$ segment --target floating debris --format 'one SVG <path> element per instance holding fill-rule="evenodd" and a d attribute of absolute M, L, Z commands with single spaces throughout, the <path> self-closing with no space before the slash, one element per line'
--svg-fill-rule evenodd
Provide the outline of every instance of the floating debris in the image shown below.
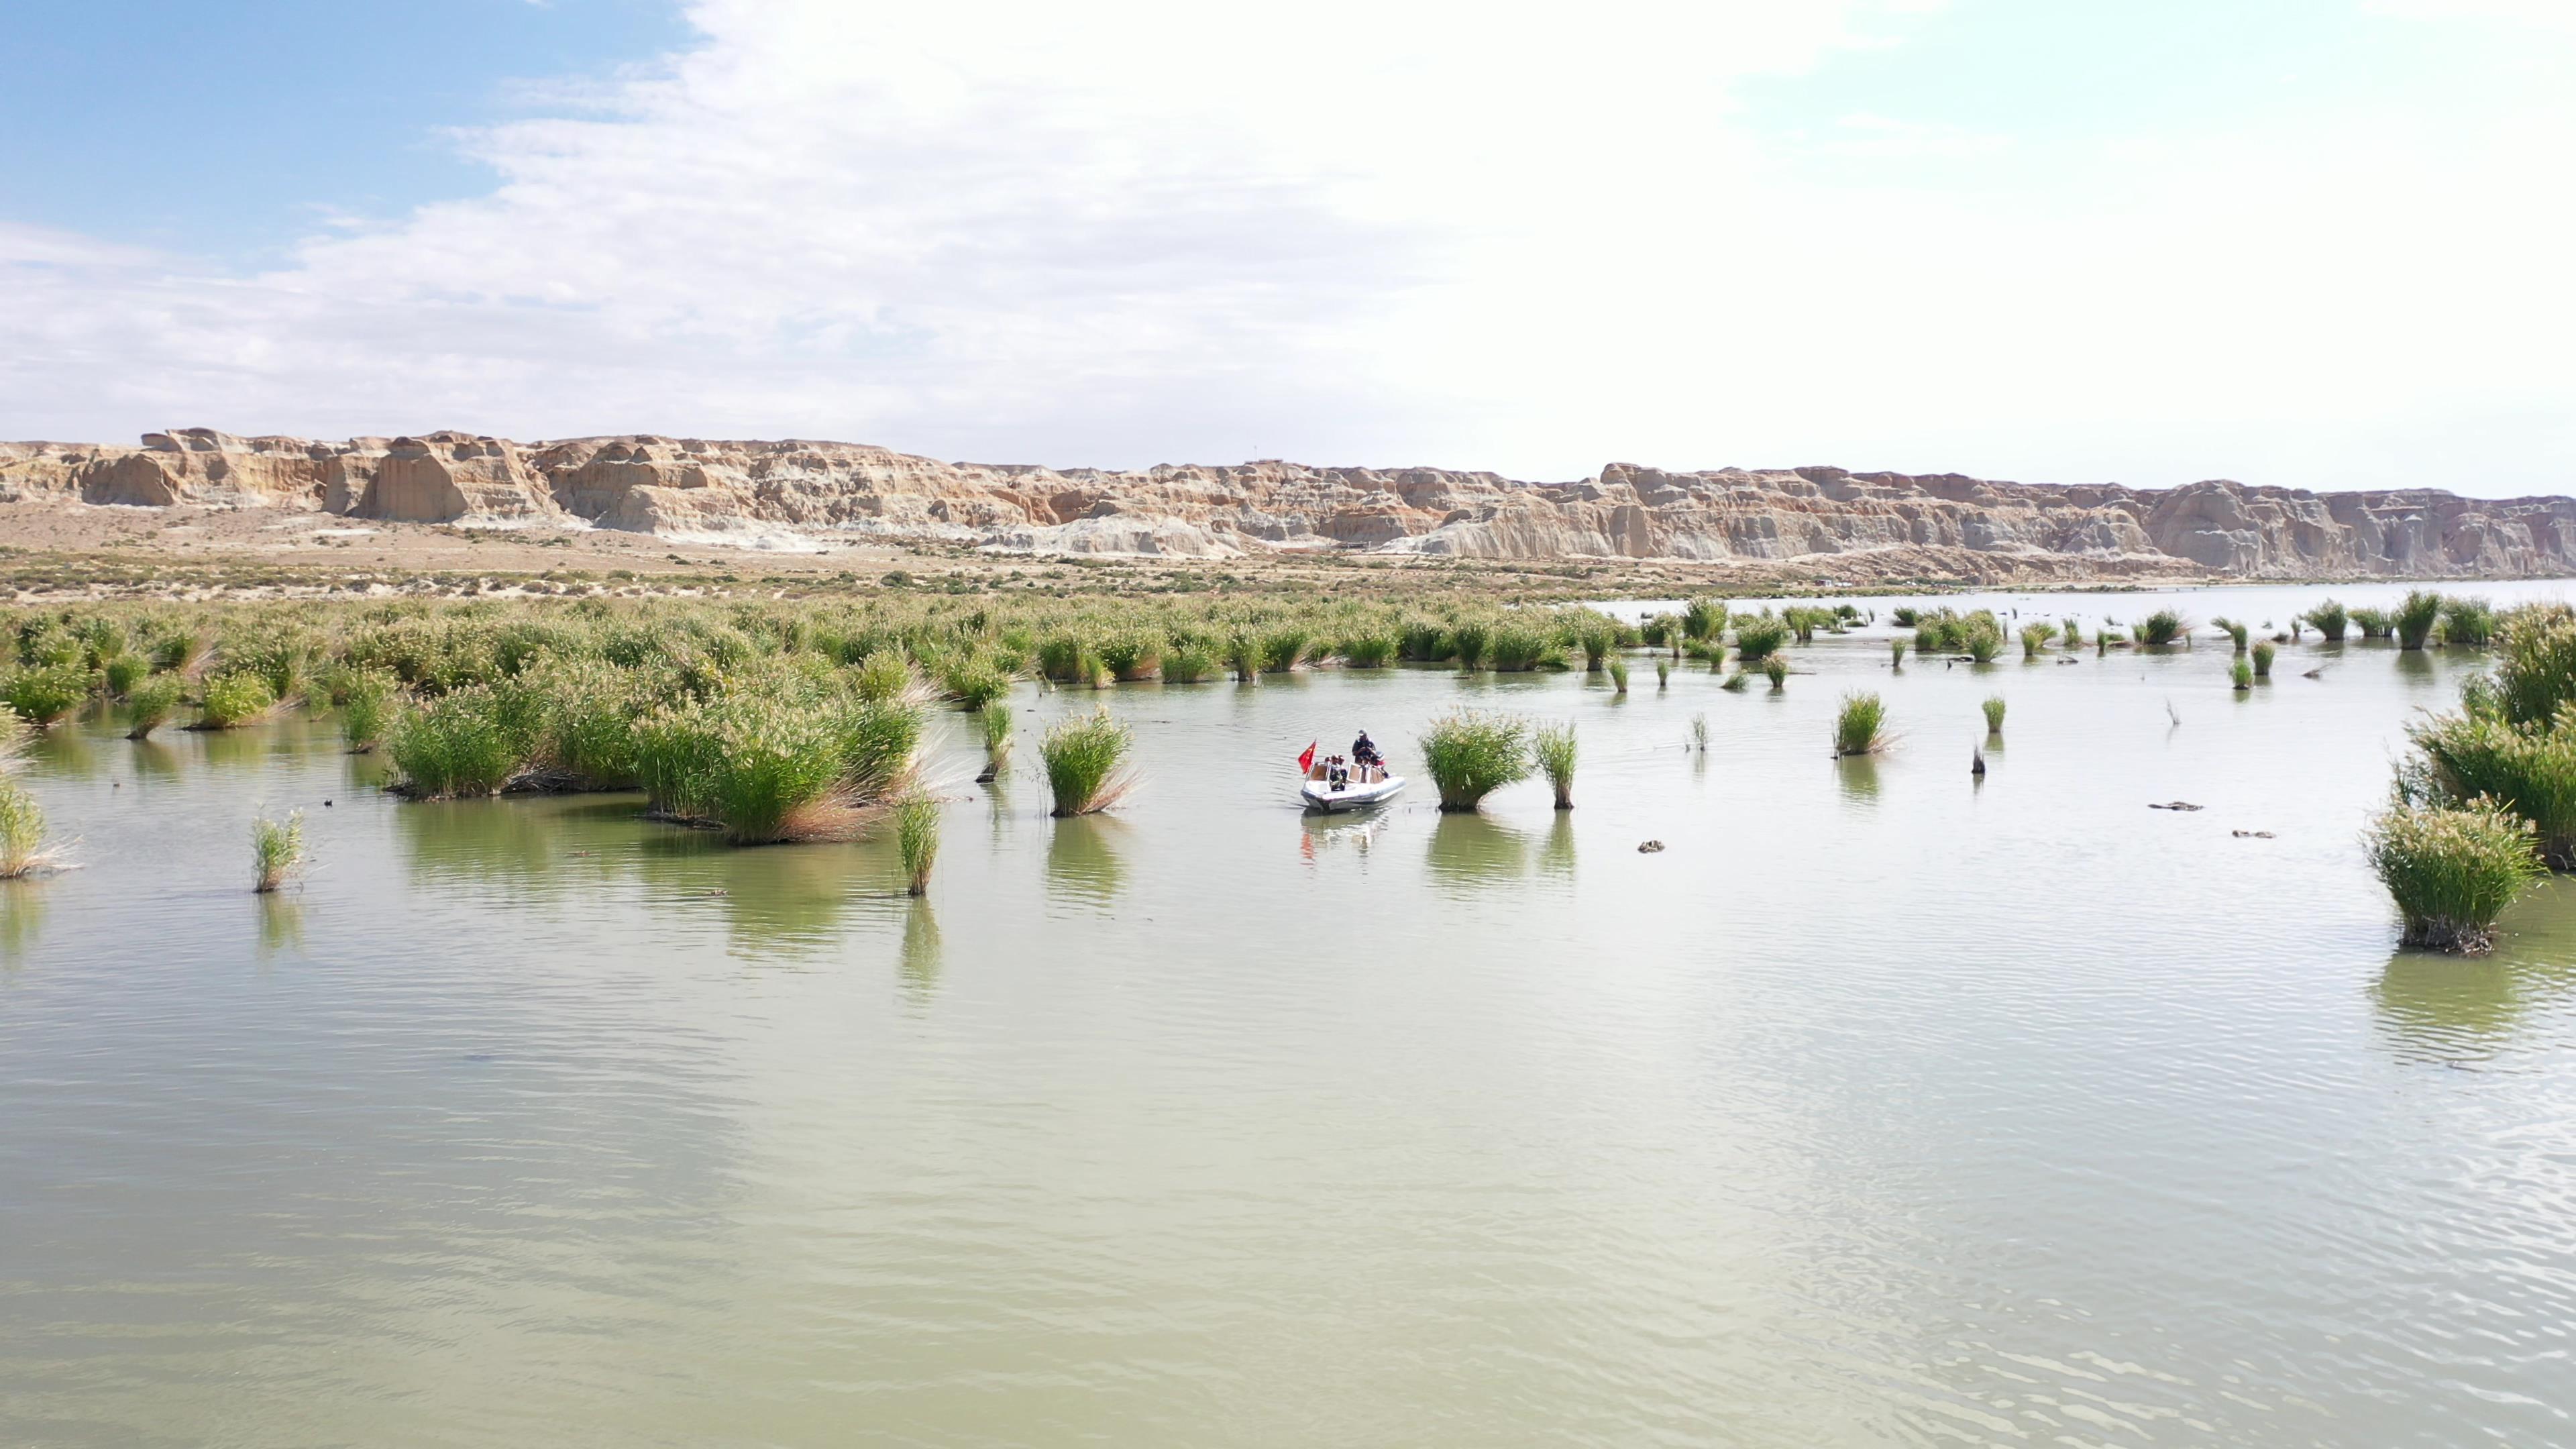
<path fill-rule="evenodd" d="M 2184 812 L 2195 812 L 2204 808 L 2197 804 L 2180 801 L 2162 803 L 2150 803 L 2148 808 Z"/>
<path fill-rule="evenodd" d="M 1971 774 L 1975 777 L 1981 778 L 1987 774 L 1987 764 L 1980 747 L 1972 745 L 1972 761 Z"/>
<path fill-rule="evenodd" d="M 1641 843 L 1637 848 L 1639 853 L 1649 854 L 1662 852 L 1666 849 L 1665 844 L 1658 839 L 1650 839 Z"/>
<path fill-rule="evenodd" d="M 2234 838 L 2247 839 L 2275 839 L 2275 833 L 2267 830 L 2253 830 L 2235 829 L 2231 833 Z"/>

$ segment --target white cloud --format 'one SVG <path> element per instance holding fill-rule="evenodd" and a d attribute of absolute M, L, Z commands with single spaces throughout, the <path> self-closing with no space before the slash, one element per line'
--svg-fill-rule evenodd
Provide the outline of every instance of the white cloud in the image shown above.
<path fill-rule="evenodd" d="M 1571 477 L 1615 456 L 1686 466 L 1811 461 L 2157 482 L 2216 473 L 2317 485 L 2408 481 L 2439 460 L 2475 460 L 2444 482 L 2486 492 L 2569 485 L 2576 444 L 2563 421 L 2576 380 L 2555 344 L 2576 318 L 2559 259 L 2571 209 L 2549 177 L 2576 132 L 2564 105 L 2465 118 L 2437 134 L 2409 116 L 2331 114 L 2055 154 L 2064 171 L 2015 170 L 2030 141 L 1881 118 L 1858 96 L 1834 151 L 1877 167 L 1856 181 L 1755 141 L 1735 97 L 1746 76 L 1805 70 L 1843 46 L 1892 44 L 1920 0 L 1765 0 L 1512 12 L 1488 6 L 1327 3 L 1279 13 L 1189 5 L 919 7 L 705 0 L 700 48 L 609 88 L 564 95 L 553 116 L 462 137 L 502 178 L 491 194 L 312 238 L 277 272 L 227 279 L 170 259 L 0 228 L 0 434 L 105 435 L 180 423 L 331 434 L 462 425 L 527 437 L 616 430 L 853 437 L 947 456 L 1115 464 L 1282 455 L 1337 462 L 1433 462 Z"/>

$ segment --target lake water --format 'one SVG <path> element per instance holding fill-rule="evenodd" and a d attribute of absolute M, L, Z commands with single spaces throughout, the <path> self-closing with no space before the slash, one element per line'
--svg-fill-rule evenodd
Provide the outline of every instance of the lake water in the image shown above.
<path fill-rule="evenodd" d="M 2233 693 L 2226 648 L 1888 670 L 1883 628 L 1800 648 L 1787 690 L 1727 693 L 1699 666 L 1617 697 L 1597 679 L 1416 670 L 1021 698 L 1021 773 L 977 788 L 964 722 L 945 719 L 946 844 L 928 901 L 905 901 L 888 844 L 730 850 L 608 797 L 399 804 L 317 723 L 131 745 L 102 725 L 58 734 L 26 768 L 81 869 L 0 889 L 0 1444 L 91 1445 L 2537 1445 L 2576 1437 L 2576 891 L 2553 883 L 2513 911 L 2495 957 L 2466 962 L 2394 951 L 2394 917 L 2356 845 L 2413 712 L 2447 705 L 2480 654 L 2288 646 L 2269 685 Z M 1292 757 L 1367 727 L 1409 773 L 1423 723 L 1458 703 L 1577 720 L 1584 755 L 1570 814 L 1533 781 L 1444 819 L 1423 786 L 1376 820 L 1308 820 L 1293 807 Z M 1136 728 L 1145 786 L 1116 816 L 1052 822 L 1033 766 L 1036 725 L 1103 697 Z M 249 893 L 248 820 L 304 807 L 317 867 L 283 897 Z M 1869 763 L 1829 759 L 1829 716 L 1853 687 L 1882 691 L 1901 745 Z M 2187 612 L 2285 621 L 2314 589 L 2191 594 Z M 2156 596 L 1999 598 L 2028 617 L 2137 617 Z M 1982 786 L 1968 772 L 1981 698 L 2011 709 Z"/>

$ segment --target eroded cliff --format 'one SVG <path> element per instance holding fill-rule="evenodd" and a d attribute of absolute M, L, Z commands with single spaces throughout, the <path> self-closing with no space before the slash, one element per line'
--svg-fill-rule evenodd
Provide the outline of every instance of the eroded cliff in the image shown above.
<path fill-rule="evenodd" d="M 1958 476 L 1847 472 L 1837 468 L 1680 472 L 1616 463 L 1577 483 L 1527 483 L 1477 471 L 1311 467 L 1277 461 L 1116 471 L 949 463 L 851 443 L 615 437 L 524 444 L 457 432 L 325 442 L 188 429 L 146 435 L 138 447 L 38 443 L 0 444 L 0 498 L 128 506 L 225 505 L 311 510 L 357 518 L 525 527 L 604 527 L 696 542 L 787 543 L 843 537 L 932 540 L 1006 550 L 1220 557 L 1281 551 L 1332 550 L 1504 559 L 1607 557 L 1725 562 L 1843 558 L 1855 573 L 2052 577 L 2202 573 L 2239 577 L 2472 577 L 2576 573 L 2576 500 L 2555 496 L 2482 501 L 2431 489 L 2326 494 L 2213 481 L 2156 491 L 2105 485 L 2018 485 Z"/>

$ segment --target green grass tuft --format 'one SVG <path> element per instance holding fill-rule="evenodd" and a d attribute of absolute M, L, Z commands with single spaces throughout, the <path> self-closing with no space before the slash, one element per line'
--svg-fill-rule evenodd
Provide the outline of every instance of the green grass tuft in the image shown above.
<path fill-rule="evenodd" d="M 2364 840 L 2368 859 L 2397 904 L 2403 924 L 2402 944 L 2466 954 L 2480 953 L 2490 948 L 2496 922 L 2542 870 L 2533 853 L 2533 826 L 2487 801 L 2454 808 L 2399 804 L 2378 819 Z"/>
<path fill-rule="evenodd" d="M 303 812 L 294 811 L 281 821 L 259 816 L 252 824 L 255 873 L 255 893 L 274 893 L 303 866 L 306 856 Z"/>
<path fill-rule="evenodd" d="M 2268 679 L 2277 653 L 2276 647 L 2269 639 L 2253 643 L 2250 651 L 2253 677 L 2259 679 Z"/>
<path fill-rule="evenodd" d="M 2345 608 L 2338 602 L 2330 598 L 2311 609 L 2303 616 L 2306 622 L 2317 629 L 2327 643 L 2342 643 L 2345 639 L 2349 623 L 2349 616 Z"/>
<path fill-rule="evenodd" d="M 1886 712 L 1881 696 L 1873 692 L 1853 692 L 1845 695 L 1838 710 L 1834 730 L 1834 746 L 1837 757 L 1874 754 L 1886 748 L 1890 740 L 1885 730 Z"/>
<path fill-rule="evenodd" d="M 2393 615 L 2393 627 L 2401 649 L 2423 649 L 2443 610 L 2444 601 L 2441 595 L 2430 591 L 2416 590 L 2409 593 Z"/>
<path fill-rule="evenodd" d="M 0 773 L 0 879 L 17 879 L 51 862 L 45 841 L 46 819 L 40 803 L 13 777 Z"/>
<path fill-rule="evenodd" d="M 268 678 L 260 673 L 244 669 L 223 674 L 208 680 L 204 686 L 198 729 L 227 730 L 258 722 L 267 717 L 278 705 L 278 697 Z"/>
<path fill-rule="evenodd" d="M 1525 778 L 1532 772 L 1528 723 L 1514 716 L 1459 709 L 1435 722 L 1419 742 L 1426 766 L 1438 789 L 1442 811 L 1473 811 L 1488 793 Z"/>
<path fill-rule="evenodd" d="M 908 896 L 925 897 L 940 843 L 941 810 L 938 802 L 926 794 L 914 793 L 905 797 L 894 809 L 898 848 L 906 874 Z"/>
<path fill-rule="evenodd" d="M 88 670 L 74 663 L 39 664 L 13 669 L 0 682 L 0 696 L 21 719 L 38 728 L 48 728 L 86 703 L 90 693 L 90 678 Z"/>
<path fill-rule="evenodd" d="M 143 740 L 170 718 L 182 701 L 183 683 L 175 673 L 150 676 L 127 694 L 129 725 L 127 739 Z"/>
<path fill-rule="evenodd" d="M 1982 701 L 1981 707 L 1990 737 L 2002 733 L 2007 711 L 2007 702 L 2003 696 L 1995 695 Z"/>
<path fill-rule="evenodd" d="M 1132 732 L 1103 708 L 1088 718 L 1068 717 L 1050 728 L 1039 745 L 1053 798 L 1053 815 L 1060 817 L 1081 816 L 1113 807 L 1132 787 L 1133 777 L 1126 764 L 1133 745 Z"/>
<path fill-rule="evenodd" d="M 1575 725 L 1569 722 L 1539 726 L 1532 738 L 1532 753 L 1536 763 L 1549 780 L 1554 794 L 1554 808 L 1561 810 L 1573 808 L 1572 789 L 1578 752 Z"/>
<path fill-rule="evenodd" d="M 1783 689 L 1790 670 L 1787 656 L 1773 652 L 1762 659 L 1761 664 L 1763 673 L 1775 692 Z"/>

